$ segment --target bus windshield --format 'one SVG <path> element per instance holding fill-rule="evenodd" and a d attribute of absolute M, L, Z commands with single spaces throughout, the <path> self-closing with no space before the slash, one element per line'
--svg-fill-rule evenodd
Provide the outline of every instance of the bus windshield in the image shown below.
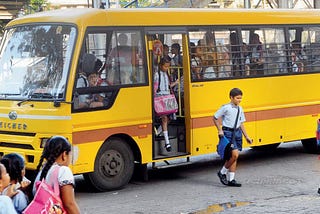
<path fill-rule="evenodd" d="M 43 25 L 35 25 L 19 26 L 7 29 L 1 45 L 0 56 L 0 99 L 8 99 L 19 100 L 23 99 L 38 100 L 44 99 L 46 100 L 61 99 L 65 98 L 65 94 L 67 77 L 70 64 L 70 60 L 75 41 L 76 33 L 76 28 L 69 25 L 45 24 Z"/>

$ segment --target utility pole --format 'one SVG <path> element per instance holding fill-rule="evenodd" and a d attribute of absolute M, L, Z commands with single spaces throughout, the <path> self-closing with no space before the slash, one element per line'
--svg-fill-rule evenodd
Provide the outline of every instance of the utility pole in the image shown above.
<path fill-rule="evenodd" d="M 92 7 L 95 8 L 99 8 L 101 3 L 101 0 L 92 0 Z"/>
<path fill-rule="evenodd" d="M 279 0 L 279 8 L 291 8 L 289 9 L 293 8 L 293 0 Z"/>
<path fill-rule="evenodd" d="M 92 0 L 92 7 L 95 8 L 106 9 L 110 8 L 110 0 Z"/>
<path fill-rule="evenodd" d="M 248 9 L 251 8 L 251 4 L 250 0 L 244 0 L 244 8 Z"/>

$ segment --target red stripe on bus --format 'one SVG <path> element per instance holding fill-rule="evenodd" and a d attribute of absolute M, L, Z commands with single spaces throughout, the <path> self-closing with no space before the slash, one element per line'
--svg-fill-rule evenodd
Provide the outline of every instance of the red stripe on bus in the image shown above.
<path fill-rule="evenodd" d="M 142 138 L 148 135 L 152 134 L 152 124 L 140 124 L 138 125 L 126 126 L 124 127 L 106 128 L 94 130 L 90 130 L 75 132 L 73 134 L 73 144 L 80 144 L 90 142 L 99 141 L 103 141 L 105 140 L 112 135 L 117 134 L 125 134 L 133 137 L 137 137 Z"/>
<path fill-rule="evenodd" d="M 284 118 L 300 116 L 310 115 L 313 117 L 319 116 L 317 115 L 320 114 L 320 105 L 318 104 L 316 105 L 304 106 L 294 107 L 282 108 L 278 109 L 264 110 L 251 112 L 247 112 L 245 113 L 246 121 L 249 122 L 267 120 Z M 215 125 L 213 123 L 213 116 L 208 117 L 196 118 L 192 119 L 192 128 L 202 128 Z"/>

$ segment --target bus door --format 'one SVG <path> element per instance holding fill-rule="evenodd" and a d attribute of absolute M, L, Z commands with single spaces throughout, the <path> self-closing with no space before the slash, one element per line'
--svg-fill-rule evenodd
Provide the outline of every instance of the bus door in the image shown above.
<path fill-rule="evenodd" d="M 171 64 L 168 72 L 170 81 L 174 83 L 177 79 L 178 84 L 173 87 L 171 91 L 175 96 L 178 104 L 178 111 L 174 114 L 169 115 L 168 132 L 169 142 L 170 140 L 171 151 L 168 151 L 165 146 L 165 138 L 161 124 L 162 120 L 153 110 L 153 125 L 154 129 L 153 152 L 153 159 L 161 159 L 169 157 L 188 155 L 190 150 L 187 142 L 189 142 L 186 137 L 185 105 L 184 104 L 184 72 L 182 72 L 187 70 L 183 63 L 184 56 L 187 56 L 186 37 L 187 35 L 185 31 L 168 31 L 168 29 L 159 30 L 159 28 L 156 29 L 148 30 L 147 38 L 148 52 L 148 62 L 149 68 L 153 70 L 152 81 L 154 84 L 154 75 L 158 73 L 159 63 L 162 57 L 167 56 L 171 58 L 170 62 Z M 153 88 L 152 86 L 153 92 L 158 89 Z"/>

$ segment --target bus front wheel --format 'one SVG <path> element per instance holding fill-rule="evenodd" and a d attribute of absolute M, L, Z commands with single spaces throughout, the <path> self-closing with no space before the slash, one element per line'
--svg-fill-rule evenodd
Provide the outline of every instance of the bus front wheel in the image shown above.
<path fill-rule="evenodd" d="M 133 154 L 128 144 L 119 138 L 111 138 L 101 147 L 97 155 L 94 166 L 94 172 L 88 173 L 83 176 L 97 191 L 105 191 L 119 189 L 127 185 L 131 178 L 133 174 L 134 168 L 134 159 Z"/>

